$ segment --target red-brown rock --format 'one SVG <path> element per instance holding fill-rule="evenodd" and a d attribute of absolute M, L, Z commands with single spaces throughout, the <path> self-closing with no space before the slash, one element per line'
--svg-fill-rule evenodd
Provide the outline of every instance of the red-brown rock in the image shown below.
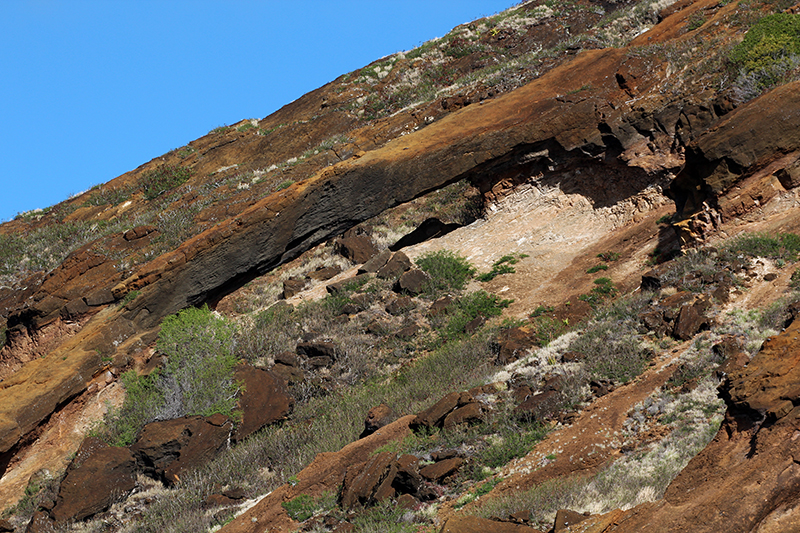
<path fill-rule="evenodd" d="M 361 433 L 360 438 L 363 438 L 373 433 L 379 429 L 387 425 L 393 421 L 395 417 L 394 411 L 386 404 L 383 403 L 370 409 L 365 419 L 363 432 Z"/>
<path fill-rule="evenodd" d="M 378 253 L 378 251 L 369 236 L 364 234 L 358 234 L 351 230 L 344 234 L 344 236 L 337 240 L 335 244 L 336 249 L 341 255 L 354 262 L 360 264 L 365 263 L 372 257 Z"/>
<path fill-rule="evenodd" d="M 238 402 L 239 407 L 242 412 L 242 420 L 238 425 L 232 437 L 233 442 L 238 442 L 267 425 L 287 418 L 294 406 L 294 400 L 290 395 L 282 379 L 272 372 L 248 366 L 240 366 L 235 371 L 234 378 L 236 382 L 241 382 L 244 386 Z"/>
<path fill-rule="evenodd" d="M 184 471 L 203 465 L 214 457 L 220 451 L 227 446 L 232 429 L 232 423 L 227 417 L 217 414 L 209 417 L 193 416 L 151 423 L 145 426 L 136 442 L 130 447 L 140 467 L 145 474 L 169 484 L 177 483 Z"/>
<path fill-rule="evenodd" d="M 424 478 L 433 482 L 440 482 L 445 478 L 453 474 L 463 465 L 464 461 L 459 457 L 452 457 L 420 468 L 420 475 Z"/>
<path fill-rule="evenodd" d="M 411 268 L 412 264 L 410 260 L 406 254 L 402 252 L 395 252 L 391 257 L 384 265 L 376 271 L 376 277 L 383 279 L 393 279 L 398 277 Z"/>
<path fill-rule="evenodd" d="M 72 520 L 82 520 L 105 510 L 117 501 L 124 499 L 135 486 L 136 478 L 136 462 L 130 450 L 126 448 L 109 446 L 99 439 L 89 436 L 82 444 L 68 469 L 65 477 L 61 484 L 56 503 L 51 516 L 58 522 L 66 522 Z"/>
<path fill-rule="evenodd" d="M 394 495 L 393 481 L 397 472 L 396 455 L 390 452 L 381 452 L 372 457 L 364 463 L 350 467 L 347 472 L 342 489 L 341 504 L 343 508 L 350 508 L 358 505 L 367 506 L 383 500 Z"/>

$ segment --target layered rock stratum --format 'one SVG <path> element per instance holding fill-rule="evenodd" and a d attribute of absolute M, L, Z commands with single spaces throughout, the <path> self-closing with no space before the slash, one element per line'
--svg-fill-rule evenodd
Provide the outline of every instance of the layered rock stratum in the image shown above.
<path fill-rule="evenodd" d="M 543 525 L 522 512 L 489 512 L 490 506 L 559 482 L 571 487 L 672 441 L 664 409 L 687 394 L 706 407 L 710 438 L 657 492 L 651 485 L 611 509 L 575 498 L 548 526 L 554 531 L 785 531 L 798 529 L 797 410 L 800 394 L 796 312 L 751 356 L 726 329 L 737 311 L 764 308 L 790 293 L 795 256 L 734 258 L 714 272 L 689 269 L 676 278 L 670 266 L 683 257 L 723 257 L 727 239 L 741 232 L 793 233 L 800 229 L 800 81 L 795 56 L 770 55 L 784 70 L 761 82 L 733 60 L 733 49 L 763 16 L 780 12 L 792 29 L 800 6 L 768 2 L 578 2 L 561 6 L 535 0 L 454 29 L 448 36 L 345 75 L 260 120 L 250 119 L 217 130 L 44 212 L 24 214 L 0 226 L 0 244 L 5 248 L 0 291 L 0 500 L 20 518 L 26 493 L 38 495 L 29 529 L 85 520 L 91 531 L 145 528 L 160 498 L 170 498 L 203 474 L 202 465 L 248 446 L 250 435 L 269 424 L 313 428 L 301 408 L 317 395 L 345 396 L 360 383 L 346 340 L 326 331 L 300 331 L 291 343 L 254 356 L 252 362 L 271 370 L 240 367 L 234 383 L 240 412 L 155 421 L 137 434 L 130 450 L 83 437 L 125 398 L 124 371 L 157 376 L 168 366 L 158 333 L 163 320 L 187 308 L 207 306 L 246 329 L 259 324 L 261 310 L 275 315 L 324 298 L 346 298 L 336 325 L 365 323 L 359 334 L 400 361 L 369 361 L 389 383 L 436 351 L 425 344 L 458 293 L 431 300 L 419 259 L 445 249 L 467 258 L 482 272 L 514 264 L 479 286 L 506 299 L 504 317 L 516 320 L 493 339 L 495 371 L 481 385 L 443 391 L 416 412 L 396 412 L 376 398 L 361 437 L 284 473 L 274 456 L 250 467 L 275 483 L 269 495 L 253 494 L 223 481 L 209 482 L 188 505 L 203 527 L 225 524 L 221 531 L 353 530 L 380 500 L 406 506 L 427 531 L 469 531 L 491 527 L 530 532 Z M 587 381 L 581 401 L 543 416 L 568 386 L 566 378 L 590 356 L 565 349 L 581 332 L 605 295 L 638 295 L 651 294 L 636 327 L 653 347 L 639 375 Z M 519 420 L 539 419 L 550 431 L 520 457 L 492 468 L 486 489 L 464 473 L 478 459 L 468 448 L 414 455 L 401 452 L 410 435 L 483 423 L 511 397 Z M 124 473 L 96 500 L 82 502 L 81 489 L 109 456 Z M 719 358 L 714 369 L 681 382 L 689 353 L 713 342 Z M 306 517 L 290 504 L 329 497 L 340 490 L 334 509 Z M 489 314 L 474 316 L 457 334 L 479 337 L 494 320 Z M 542 347 L 542 313 L 567 334 Z M 439 199 L 445 190 L 473 210 L 455 215 Z M 128 519 L 111 505 L 127 503 L 138 513 Z M 611 279 L 587 275 L 601 260 Z M 168 495 L 136 498 L 160 483 Z M 182 518 L 170 524 L 178 531 L 197 526 Z M 57 493 L 39 490 L 45 477 Z"/>

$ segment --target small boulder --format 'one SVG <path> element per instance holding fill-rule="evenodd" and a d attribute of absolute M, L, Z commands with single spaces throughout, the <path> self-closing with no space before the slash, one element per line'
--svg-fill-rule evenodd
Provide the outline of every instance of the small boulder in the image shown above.
<path fill-rule="evenodd" d="M 391 250 L 383 250 L 371 258 L 358 269 L 357 274 L 370 273 L 376 273 L 385 266 L 392 256 Z"/>
<path fill-rule="evenodd" d="M 682 340 L 689 340 L 702 329 L 709 326 L 708 320 L 703 313 L 698 311 L 698 305 L 684 304 L 681 308 L 674 326 L 673 335 L 676 338 Z"/>
<path fill-rule="evenodd" d="M 432 303 L 427 312 L 427 317 L 435 317 L 446 312 L 447 308 L 454 302 L 453 298 L 449 296 L 445 296 L 438 299 Z"/>
<path fill-rule="evenodd" d="M 474 424 L 480 422 L 482 419 L 483 411 L 479 402 L 474 401 L 456 409 L 445 417 L 443 421 L 443 428 L 447 429 L 462 424 Z"/>
<path fill-rule="evenodd" d="M 423 482 L 422 476 L 419 472 L 419 459 L 415 456 L 408 454 L 403 454 L 397 461 L 397 472 L 393 481 L 393 485 L 397 492 L 403 494 L 416 494 L 419 490 Z"/>
<path fill-rule="evenodd" d="M 339 254 L 355 263 L 359 264 L 367 262 L 370 258 L 379 252 L 368 235 L 364 234 L 360 234 L 353 230 L 348 230 L 342 237 L 336 240 L 334 245 L 335 249 Z"/>
<path fill-rule="evenodd" d="M 777 171 L 775 175 L 778 179 L 783 187 L 787 189 L 792 189 L 800 185 L 800 158 L 784 168 Z"/>
<path fill-rule="evenodd" d="M 284 280 L 283 285 L 283 289 L 282 298 L 286 299 L 290 298 L 294 296 L 303 290 L 306 285 L 306 280 L 299 278 L 291 277 Z"/>
<path fill-rule="evenodd" d="M 416 324 L 413 323 L 403 327 L 394 333 L 394 337 L 401 339 L 408 339 L 415 336 L 419 332 L 421 328 Z"/>
<path fill-rule="evenodd" d="M 304 356 L 310 359 L 316 357 L 327 357 L 332 361 L 336 359 L 336 348 L 334 344 L 329 342 L 305 342 L 297 345 L 296 348 L 296 353 L 301 356 Z"/>
<path fill-rule="evenodd" d="M 390 301 L 385 307 L 386 311 L 390 314 L 396 316 L 401 315 L 411 310 L 415 307 L 414 301 L 409 297 L 405 296 L 401 296 Z"/>
<path fill-rule="evenodd" d="M 424 292 L 426 286 L 430 279 L 427 273 L 419 269 L 413 269 L 403 273 L 395 284 L 393 288 L 395 292 L 408 294 L 414 296 Z"/>
<path fill-rule="evenodd" d="M 359 438 L 363 438 L 372 434 L 376 431 L 392 422 L 395 418 L 395 413 L 389 406 L 382 402 L 381 404 L 371 409 L 370 410 L 365 418 L 364 429 Z"/>
<path fill-rule="evenodd" d="M 398 252 L 393 254 L 386 264 L 377 270 L 376 276 L 381 279 L 393 279 L 398 277 L 411 268 L 412 264 L 407 255 L 402 252 Z"/>
<path fill-rule="evenodd" d="M 457 408 L 459 404 L 459 393 L 454 392 L 447 395 L 432 406 L 418 414 L 414 420 L 410 425 L 413 430 L 422 427 L 432 428 L 435 427 L 441 427 L 446 416 Z"/>
<path fill-rule="evenodd" d="M 347 469 L 341 493 L 341 507 L 346 508 L 351 508 L 357 505 L 366 506 L 376 503 L 394 495 L 395 491 L 392 486 L 397 470 L 396 457 L 394 453 L 388 452 L 381 452 L 373 456 L 364 463 L 351 466 Z"/>
<path fill-rule="evenodd" d="M 321 267 L 307 274 L 308 278 L 317 281 L 326 281 L 336 276 L 342 271 L 340 267 L 336 266 L 332 266 L 328 267 Z"/>
<path fill-rule="evenodd" d="M 453 457 L 425 466 L 420 469 L 420 475 L 427 480 L 438 483 L 457 472 L 464 462 L 462 458 L 458 457 Z"/>
<path fill-rule="evenodd" d="M 329 294 L 339 294 L 345 292 L 350 288 L 362 285 L 367 282 L 370 278 L 368 274 L 360 274 L 353 277 L 327 285 L 326 289 Z"/>
<path fill-rule="evenodd" d="M 278 354 L 274 357 L 275 363 L 271 370 L 276 375 L 280 377 L 285 383 L 297 383 L 304 380 L 304 373 L 300 366 L 300 361 L 295 353 L 287 351 Z"/>

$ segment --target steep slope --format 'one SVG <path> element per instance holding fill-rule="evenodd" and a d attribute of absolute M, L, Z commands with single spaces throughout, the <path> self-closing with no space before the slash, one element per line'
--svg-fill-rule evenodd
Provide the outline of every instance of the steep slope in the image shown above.
<path fill-rule="evenodd" d="M 680 248 L 736 232 L 744 222 L 772 232 L 797 230 L 796 165 L 800 154 L 800 82 L 790 80 L 756 99 L 743 101 L 739 84 L 726 85 L 727 53 L 760 14 L 781 9 L 771 4 L 700 2 L 678 2 L 655 15 L 656 5 L 576 3 L 557 13 L 545 3 L 529 2 L 498 16 L 459 27 L 442 40 L 377 62 L 307 95 L 269 117 L 225 127 L 40 215 L 24 216 L 0 227 L 5 259 L 26 256 L 14 272 L 4 267 L 0 301 L 4 332 L 0 392 L 0 493 L 10 507 L 23 493 L 36 470 L 62 471 L 81 441 L 87 418 L 100 413 L 99 389 L 118 402 L 118 384 L 107 385 L 125 369 L 156 365 L 152 348 L 162 320 L 188 307 L 207 304 L 225 311 L 254 284 L 273 283 L 281 265 L 307 264 L 314 249 L 353 228 L 374 233 L 376 216 L 414 210 L 404 205 L 454 183 L 468 181 L 484 200 L 485 217 L 448 235 L 405 249 L 412 260 L 435 250 L 456 250 L 485 271 L 510 252 L 522 259 L 513 275 L 499 277 L 480 286 L 514 300 L 505 315 L 524 319 L 539 307 L 553 306 L 558 320 L 573 324 L 592 310 L 578 295 L 591 294 L 597 282 L 585 275 L 602 252 L 616 251 L 612 292 L 636 289 L 644 261 L 672 258 Z M 792 479 L 791 462 L 770 459 L 788 457 L 793 393 L 784 391 L 759 400 L 756 369 L 770 365 L 776 351 L 794 351 L 789 330 L 729 381 L 729 416 L 718 437 L 673 483 L 660 501 L 587 521 L 582 527 L 678 530 L 703 524 L 707 531 L 725 530 L 728 519 L 700 519 L 709 505 L 747 514 L 736 519 L 742 531 L 783 527 L 792 521 L 793 496 L 762 482 L 749 496 L 760 508 L 717 498 L 719 484 L 749 482 L 747 470 L 740 480 L 718 466 L 750 446 L 752 471 L 780 472 Z M 629 409 L 667 381 L 667 359 L 621 394 L 596 401 L 567 431 L 619 431 Z M 312 474 L 299 475 L 302 488 L 284 487 L 226 528 L 232 532 L 295 527 L 280 503 L 306 491 L 316 496 L 336 485 L 355 458 L 347 455 L 322 486 L 314 486 Z M 491 498 L 576 473 L 589 474 L 621 454 L 612 447 L 589 458 L 589 449 L 612 445 L 600 440 L 579 443 L 568 466 L 544 468 L 525 478 L 511 473 L 486 497 Z M 393 439 L 394 433 L 350 445 L 362 457 Z M 52 429 L 66 416 L 84 417 L 79 430 L 67 438 Z M 67 246 L 58 257 L 53 244 L 37 256 L 38 240 L 56 236 Z M 774 454 L 753 452 L 753 427 Z M 779 364 L 771 373 L 787 372 L 786 387 L 793 387 L 790 365 Z M 615 416 L 595 428 L 591 423 L 610 407 Z M 687 500 L 681 495 L 693 489 L 710 495 Z M 670 225 L 655 223 L 677 208 Z M 448 519 L 454 509 L 444 506 L 440 519 Z M 614 43 L 609 34 L 625 33 L 626 38 Z M 549 454 L 533 450 L 531 462 Z M 420 359 L 431 350 L 416 345 Z M 316 468 L 328 468 L 322 456 Z"/>

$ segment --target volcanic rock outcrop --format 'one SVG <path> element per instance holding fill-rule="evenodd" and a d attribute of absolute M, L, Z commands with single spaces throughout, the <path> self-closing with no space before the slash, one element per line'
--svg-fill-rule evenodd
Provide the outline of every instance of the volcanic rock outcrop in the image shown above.
<path fill-rule="evenodd" d="M 271 371 L 241 366 L 236 372 L 242 418 L 234 422 L 221 414 L 151 422 L 128 451 L 87 438 L 72 462 L 64 456 L 33 468 L 38 439 L 91 403 L 126 369 L 155 373 L 162 356 L 152 357 L 162 320 L 188 307 L 206 305 L 233 316 L 242 311 L 228 300 L 258 280 L 271 279 L 284 301 L 269 314 L 330 294 L 337 304 L 335 328 L 360 322 L 359 343 L 387 348 L 385 365 L 369 379 L 387 379 L 423 359 L 447 338 L 437 331 L 461 301 L 454 291 L 422 305 L 430 277 L 414 260 L 445 241 L 491 262 L 517 250 L 498 250 L 499 233 L 519 231 L 511 242 L 537 255 L 479 287 L 516 298 L 515 319 L 490 346 L 492 365 L 513 365 L 497 386 L 467 384 L 431 399 L 415 416 L 382 404 L 368 415 L 362 438 L 323 454 L 222 529 L 228 532 L 286 530 L 300 526 L 285 504 L 338 492 L 335 499 L 343 509 L 360 509 L 394 497 L 410 508 L 435 500 L 440 506 L 434 525 L 442 531 L 535 531 L 521 514 L 504 522 L 466 516 L 482 502 L 529 484 L 587 474 L 663 436 L 663 427 L 624 445 L 614 437 L 637 404 L 683 369 L 652 357 L 647 377 L 627 383 L 590 375 L 570 410 L 598 408 L 582 417 L 571 411 L 553 414 L 578 367 L 593 355 L 561 352 L 528 359 L 555 332 L 574 327 L 606 298 L 638 289 L 654 293 L 638 320 L 638 336 L 681 350 L 732 311 L 721 307 L 737 299 L 755 305 L 727 273 L 695 270 L 681 275 L 716 287 L 702 296 L 666 281 L 666 268 L 653 267 L 692 246 L 744 228 L 797 231 L 797 186 L 800 180 L 800 82 L 791 68 L 779 86 L 747 100 L 708 71 L 732 68 L 720 51 L 733 47 L 757 15 L 778 7 L 703 0 L 643 5 L 581 1 L 558 10 L 544 2 L 525 2 L 511 15 L 461 26 L 455 34 L 413 52 L 386 58 L 319 88 L 266 118 L 221 128 L 36 217 L 24 217 L 0 226 L 0 237 L 95 220 L 117 229 L 79 244 L 46 272 L 24 271 L 0 288 L 0 474 L 20 472 L 4 494 L 17 499 L 41 467 L 62 473 L 58 500 L 38 510 L 30 528 L 83 519 L 105 510 L 136 487 L 135 468 L 176 487 L 188 471 L 246 440 L 267 425 L 290 419 L 294 406 L 315 397 L 337 398 L 359 381 L 362 361 L 347 356 L 347 340 L 316 328 L 300 329 L 277 350 L 253 355 L 273 366 Z M 727 409 L 722 429 L 672 482 L 662 498 L 597 516 L 560 510 L 557 531 L 788 531 L 800 528 L 798 451 L 800 326 L 796 320 L 750 360 L 734 332 L 716 345 L 726 361 L 716 368 Z M 570 444 L 571 464 L 556 452 L 501 470 L 479 470 L 466 450 L 440 450 L 426 458 L 386 449 L 417 431 L 431 433 L 489 423 L 499 406 L 513 412 L 515 424 L 538 422 L 555 431 L 585 423 L 602 441 L 590 455 L 586 442 Z M 463 181 L 485 208 L 486 219 L 448 219 L 445 211 L 422 214 L 411 233 L 375 238 L 376 219 L 435 192 Z M 166 168 L 185 170 L 186 187 L 175 186 L 157 214 L 142 178 Z M 206 508 L 239 504 L 243 490 L 221 484 L 203 496 Z M 796 258 L 786 255 L 758 280 L 784 289 L 797 281 L 780 267 Z M 452 335 L 468 337 L 481 330 L 489 317 L 477 313 Z M 433 96 L 406 102 L 403 95 L 425 80 L 434 86 Z M 189 228 L 172 235 L 160 212 L 187 217 Z M 442 487 L 455 480 L 469 488 L 458 504 L 448 500 Z M 494 216 L 507 222 L 498 234 L 475 236 Z M 476 476 L 498 476 L 480 490 L 464 476 L 468 465 Z M 338 263 L 312 263 L 324 245 L 336 254 Z M 89 423 L 67 436 L 75 452 Z M 555 376 L 542 369 L 558 363 L 572 369 Z M 527 210 L 539 219 L 535 229 L 525 230 Z M 737 257 L 736 272 L 758 268 Z M 541 367 L 530 381 L 518 367 Z M 391 297 L 375 297 L 384 281 Z M 301 527 L 337 528 L 333 521 Z M 600 436 L 599 416 L 611 419 Z M 283 482 L 286 474 L 260 465 Z M 219 512 L 215 524 L 234 518 Z M 83 497 L 92 482 L 98 494 Z M 314 419 L 296 422 L 313 429 Z"/>

